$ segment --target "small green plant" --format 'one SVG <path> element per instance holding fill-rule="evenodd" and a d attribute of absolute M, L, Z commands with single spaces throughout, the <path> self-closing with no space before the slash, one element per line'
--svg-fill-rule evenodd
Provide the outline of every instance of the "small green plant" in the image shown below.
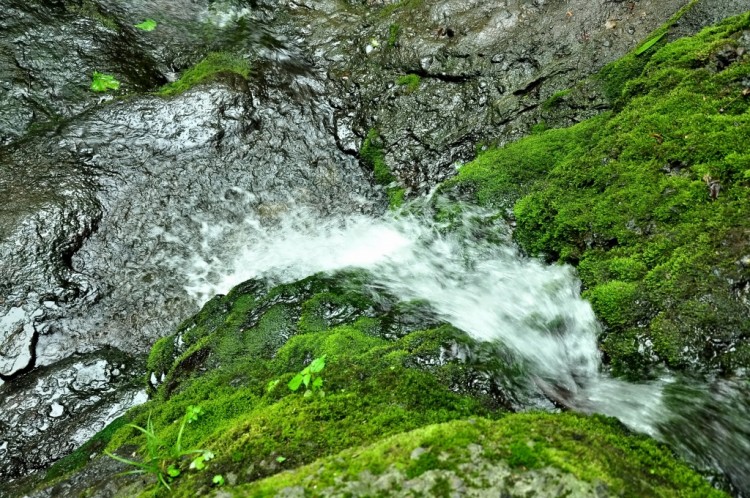
<path fill-rule="evenodd" d="M 391 24 L 389 27 L 389 34 L 387 46 L 391 47 L 395 47 L 397 44 L 401 29 L 399 24 Z"/>
<path fill-rule="evenodd" d="M 152 19 L 147 19 L 142 22 L 138 24 L 134 25 L 134 27 L 147 32 L 153 31 L 157 26 L 158 25 L 156 21 Z"/>
<path fill-rule="evenodd" d="M 296 392 L 303 384 L 305 387 L 305 397 L 312 396 L 316 391 L 320 397 L 326 395 L 322 389 L 323 379 L 319 374 L 325 367 L 326 354 L 315 359 L 292 379 L 288 384 L 289 389 Z"/>
<path fill-rule="evenodd" d="M 641 55 L 647 51 L 667 34 L 667 31 L 665 31 L 648 40 L 635 50 L 635 55 Z"/>
<path fill-rule="evenodd" d="M 222 486 L 225 484 L 225 480 L 223 476 L 219 474 L 213 477 L 212 482 L 217 486 Z"/>
<path fill-rule="evenodd" d="M 396 81 L 397 85 L 406 87 L 409 93 L 416 91 L 420 87 L 421 80 L 420 76 L 416 74 L 408 74 L 398 78 Z"/>
<path fill-rule="evenodd" d="M 92 77 L 92 81 L 90 89 L 95 92 L 105 92 L 110 89 L 116 90 L 120 88 L 120 83 L 114 76 L 107 74 L 102 73 L 95 71 Z"/>
<path fill-rule="evenodd" d="M 210 451 L 199 449 L 183 450 L 182 445 L 182 437 L 186 425 L 197 421 L 202 412 L 200 407 L 191 405 L 187 409 L 180 426 L 175 444 L 168 448 L 164 441 L 156 435 L 150 413 L 145 428 L 134 424 L 126 425 L 144 434 L 146 438 L 146 454 L 143 461 L 136 461 L 105 451 L 106 455 L 120 462 L 136 467 L 134 470 L 126 471 L 123 475 L 148 473 L 156 476 L 158 482 L 167 489 L 171 490 L 170 483 L 181 474 L 180 464 L 185 456 L 198 455 L 190 462 L 189 469 L 202 470 L 206 467 L 206 462 L 214 458 L 214 454 Z"/>
<path fill-rule="evenodd" d="M 287 458 L 283 456 L 278 456 L 276 459 L 276 460 L 278 463 L 282 463 L 287 460 Z"/>

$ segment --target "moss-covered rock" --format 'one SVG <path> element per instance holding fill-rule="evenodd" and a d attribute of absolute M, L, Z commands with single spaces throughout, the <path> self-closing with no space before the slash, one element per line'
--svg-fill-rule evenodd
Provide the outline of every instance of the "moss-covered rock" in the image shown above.
<path fill-rule="evenodd" d="M 245 58 L 226 52 L 213 52 L 208 55 L 202 60 L 192 67 L 185 70 L 176 81 L 164 85 L 158 92 L 159 95 L 166 96 L 173 96 L 184 92 L 198 84 L 207 82 L 213 80 L 222 75 L 227 76 L 235 75 L 246 80 L 250 73 L 250 64 Z"/>
<path fill-rule="evenodd" d="M 675 461 L 667 450 L 648 439 L 629 435 L 612 419 L 574 415 L 516 414 L 497 420 L 471 419 L 430 426 L 388 438 L 368 447 L 353 448 L 306 466 L 224 492 L 219 492 L 216 496 L 304 496 L 308 497 L 379 496 L 417 496 L 434 497 L 467 496 L 549 497 L 566 496 L 673 496 L 716 497 L 723 496 L 684 465 Z"/>
<path fill-rule="evenodd" d="M 191 406 L 200 406 L 203 416 L 188 425 L 181 438 L 182 448 L 207 448 L 216 454 L 211 471 L 224 473 L 241 467 L 243 481 L 261 478 L 358 445 L 371 443 L 385 436 L 433 424 L 476 415 L 491 417 L 506 405 L 500 388 L 486 371 L 493 365 L 478 366 L 459 359 L 471 348 L 483 349 L 461 331 L 430 318 L 421 303 L 399 303 L 388 295 L 374 294 L 366 288 L 363 274 L 354 273 L 330 277 L 314 277 L 268 290 L 257 280 L 237 286 L 228 296 L 212 299 L 199 314 L 184 323 L 175 335 L 158 341 L 149 358 L 150 378 L 164 380 L 153 392 L 153 400 L 129 413 L 128 420 L 142 428 L 152 424 L 162 444 L 159 460 L 187 467 L 187 463 L 169 455 L 181 431 L 178 422 Z M 323 385 L 308 394 L 291 390 L 288 384 L 313 358 L 326 357 L 326 368 L 318 374 Z M 143 444 L 143 433 L 130 425 L 105 433 L 109 449 L 131 459 L 132 443 Z M 194 474 L 175 482 L 175 491 L 191 496 L 207 482 L 208 474 Z M 59 464 L 60 469 L 73 470 L 87 462 L 73 456 Z M 136 452 L 138 459 L 149 459 L 145 450 Z"/>
<path fill-rule="evenodd" d="M 167 494 L 156 478 L 159 471 L 176 496 L 204 495 L 214 486 L 215 474 L 225 481 L 221 491 L 236 496 L 286 496 L 302 485 L 314 496 L 393 495 L 413 489 L 425 496 L 447 496 L 452 489 L 504 489 L 511 493 L 564 490 L 581 494 L 660 493 L 664 495 L 706 496 L 713 492 L 705 481 L 652 440 L 631 435 L 615 421 L 574 415 L 512 415 L 502 385 L 519 372 L 508 371 L 496 346 L 471 340 L 466 334 L 431 317 L 423 302 L 404 303 L 367 287 L 367 275 L 359 272 L 315 277 L 269 289 L 257 281 L 249 281 L 207 303 L 202 311 L 153 347 L 149 362 L 153 377 L 164 381 L 153 389 L 151 401 L 135 409 L 100 434 L 80 451 L 61 461 L 48 475 L 58 493 L 100 493 L 106 486 L 123 496 Z M 120 458 L 153 464 L 154 471 L 140 478 L 115 476 L 106 455 L 89 460 L 89 454 L 105 447 Z M 196 454 L 178 455 L 194 449 L 209 450 L 214 456 L 204 472 L 188 468 Z M 304 383 L 291 381 L 317 358 L 325 358 L 325 366 Z M 67 472 L 78 472 L 79 481 L 60 479 Z M 141 428 L 154 431 L 150 445 Z M 179 477 L 169 479 L 169 468 L 180 471 Z"/>
<path fill-rule="evenodd" d="M 548 130 L 499 149 L 487 151 L 444 187 L 471 189 L 480 203 L 513 210 L 517 226 L 515 238 L 528 252 L 577 265 L 589 299 L 606 328 L 601 344 L 617 373 L 642 376 L 655 362 L 678 368 L 731 370 L 748 365 L 740 346 L 750 334 L 750 309 L 746 303 L 750 269 L 746 242 L 750 227 L 750 185 L 746 147 L 750 134 L 750 13 L 727 20 L 696 35 L 631 53 L 624 59 L 605 68 L 599 75 L 618 109 L 569 128 Z"/>

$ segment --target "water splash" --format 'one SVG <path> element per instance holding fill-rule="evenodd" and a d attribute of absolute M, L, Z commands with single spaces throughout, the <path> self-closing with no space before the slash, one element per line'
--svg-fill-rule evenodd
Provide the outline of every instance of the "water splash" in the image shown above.
<path fill-rule="evenodd" d="M 745 457 L 750 453 L 750 425 L 744 416 L 750 406 L 750 390 L 746 381 L 700 381 L 667 377 L 648 383 L 631 383 L 604 375 L 597 340 L 600 328 L 590 305 L 580 297 L 580 284 L 571 266 L 549 265 L 520 255 L 511 242 L 508 229 L 495 214 L 472 207 L 453 205 L 450 211 L 388 215 L 378 220 L 364 215 L 321 219 L 306 212 L 286 213 L 280 218 L 247 218 L 241 226 L 223 227 L 205 224 L 203 232 L 206 257 L 195 257 L 189 266 L 187 291 L 201 302 L 217 293 L 227 293 L 234 285 L 251 278 L 265 279 L 271 284 L 297 280 L 313 274 L 353 267 L 370 270 L 373 286 L 405 300 L 421 300 L 429 303 L 436 315 L 481 341 L 499 342 L 512 353 L 528 375 L 528 385 L 567 408 L 588 413 L 601 413 L 619 418 L 626 426 L 669 443 L 699 466 L 723 470 L 739 489 L 750 490 L 750 465 Z"/>

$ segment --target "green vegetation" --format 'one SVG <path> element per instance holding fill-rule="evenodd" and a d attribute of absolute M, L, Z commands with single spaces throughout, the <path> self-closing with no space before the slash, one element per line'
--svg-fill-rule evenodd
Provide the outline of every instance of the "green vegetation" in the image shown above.
<path fill-rule="evenodd" d="M 246 79 L 250 76 L 250 66 L 247 60 L 239 56 L 223 52 L 215 52 L 210 54 L 200 62 L 191 68 L 185 70 L 179 79 L 162 87 L 158 92 L 159 95 L 166 96 L 173 96 L 184 92 L 196 85 L 216 78 L 221 75 L 234 74 Z"/>
<path fill-rule="evenodd" d="M 558 106 L 571 91 L 570 89 L 566 89 L 555 93 L 542 103 L 542 109 L 548 111 L 553 109 Z"/>
<path fill-rule="evenodd" d="M 119 31 L 120 28 L 115 17 L 111 16 L 105 11 L 93 0 L 66 0 L 64 4 L 67 11 L 82 17 L 88 18 L 98 22 L 103 26 L 114 31 Z"/>
<path fill-rule="evenodd" d="M 105 92 L 111 89 L 114 90 L 118 90 L 121 84 L 115 77 L 111 75 L 98 72 L 95 71 L 92 76 L 92 81 L 90 89 L 95 92 Z"/>
<path fill-rule="evenodd" d="M 305 368 L 289 381 L 288 385 L 289 389 L 295 392 L 303 385 L 305 386 L 305 397 L 311 396 L 315 393 L 322 397 L 326 393 L 322 390 L 323 380 L 319 374 L 324 368 L 326 355 L 315 359 Z"/>
<path fill-rule="evenodd" d="M 389 29 L 389 33 L 387 45 L 390 47 L 394 47 L 397 45 L 400 34 L 401 29 L 399 24 L 390 24 Z"/>
<path fill-rule="evenodd" d="M 153 31 L 157 27 L 157 23 L 155 20 L 151 19 L 147 19 L 142 22 L 138 24 L 134 25 L 134 27 L 147 32 Z"/>
<path fill-rule="evenodd" d="M 742 345 L 750 335 L 747 309 L 737 297 L 737 283 L 749 281 L 749 269 L 738 262 L 747 254 L 743 241 L 750 232 L 750 156 L 745 145 L 750 141 L 749 56 L 740 46 L 741 33 L 750 27 L 750 12 L 660 48 L 647 57 L 631 55 L 605 68 L 600 76 L 619 109 L 569 128 L 549 130 L 499 149 L 488 150 L 466 166 L 444 188 L 471 188 L 480 204 L 513 209 L 517 224 L 515 239 L 530 253 L 578 265 L 586 294 L 606 328 L 601 344 L 617 373 L 640 377 L 652 369 L 651 354 L 670 367 L 731 370 L 750 365 L 750 348 Z M 712 201 L 707 184 L 708 179 L 720 182 L 720 195 Z M 715 340 L 707 346 L 706 334 Z"/>
<path fill-rule="evenodd" d="M 446 346 L 457 343 L 469 348 L 474 343 L 464 334 L 449 326 L 425 327 L 415 317 L 425 315 L 414 306 L 404 306 L 386 295 L 374 299 L 365 287 L 365 275 L 356 273 L 332 278 L 317 277 L 265 291 L 260 283 L 250 282 L 207 304 L 201 313 L 184 323 L 170 342 L 159 343 L 159 368 L 166 366 L 166 378 L 149 403 L 129 413 L 130 425 L 121 424 L 109 441 L 108 451 L 131 453 L 135 443 L 148 462 L 159 462 L 159 468 L 168 471 L 171 462 L 184 471 L 171 456 L 163 457 L 165 448 L 210 448 L 215 455 L 211 474 L 184 472 L 173 482 L 164 477 L 175 493 L 193 496 L 198 488 L 212 485 L 213 474 L 225 475 L 238 467 L 254 469 L 249 477 L 253 479 L 270 475 L 283 468 L 295 467 L 361 444 L 367 444 L 386 436 L 428 425 L 475 415 L 492 416 L 493 398 L 463 386 L 469 366 L 456 361 L 437 361 Z M 325 372 L 325 396 L 301 396 L 286 388 L 267 388 L 273 380 L 287 386 L 298 374 L 309 375 L 308 385 L 315 390 L 316 377 Z M 174 421 L 196 404 L 202 408 L 201 416 L 183 433 Z M 160 441 L 161 454 L 150 456 L 148 432 Z M 166 350 L 174 352 L 170 362 L 162 359 Z M 179 336 L 181 348 L 171 348 Z"/>
<path fill-rule="evenodd" d="M 667 22 L 653 33 L 646 42 L 624 57 L 607 65 L 600 71 L 599 78 L 603 86 L 604 93 L 611 102 L 617 103 L 627 82 L 641 75 L 653 52 L 651 49 L 668 33 L 670 28 L 696 4 L 697 0 L 690 0 L 690 2 L 673 15 Z"/>
<path fill-rule="evenodd" d="M 389 204 L 392 209 L 396 209 L 403 204 L 405 196 L 405 189 L 398 185 L 398 180 L 393 174 L 388 167 L 385 160 L 385 156 L 378 130 L 373 128 L 369 131 L 367 136 L 363 142 L 360 152 L 360 157 L 363 163 L 373 171 L 376 182 L 381 185 L 387 188 L 387 194 L 389 198 Z"/>
<path fill-rule="evenodd" d="M 482 460 L 483 469 L 504 468 L 510 482 L 529 470 L 554 471 L 559 478 L 584 487 L 600 481 L 623 495 L 703 496 L 721 496 L 662 447 L 648 438 L 632 436 L 611 419 L 563 414 L 508 415 L 493 391 L 477 379 L 510 373 L 493 344 L 475 342 L 458 329 L 438 323 L 420 303 L 402 303 L 387 294 L 373 295 L 366 273 L 352 272 L 330 277 L 319 276 L 267 290 L 260 282 L 250 281 L 235 288 L 229 295 L 211 300 L 201 312 L 181 325 L 171 340 L 157 343 L 156 365 L 167 370 L 166 378 L 149 402 L 128 413 L 129 425 L 119 421 L 97 439 L 107 442 L 109 451 L 153 480 L 154 485 L 144 491 L 142 481 L 128 481 L 128 475 L 112 476 L 126 489 L 136 485 L 144 497 L 163 495 L 167 485 L 175 496 L 197 496 L 218 485 L 239 496 L 266 496 L 273 489 L 309 481 L 319 490 L 357 479 L 364 468 L 377 475 L 396 469 L 404 479 L 417 479 L 429 472 L 462 472 L 464 462 Z M 304 385 L 313 390 L 325 371 L 326 396 L 301 396 L 294 393 Z M 66 463 L 53 476 L 85 466 L 87 457 Z M 235 474 L 243 468 L 241 481 L 255 484 L 230 487 L 227 474 Z M 432 491 L 440 496 L 450 488 L 449 474 Z M 185 472 L 186 468 L 201 469 L 212 455 L 211 473 Z M 445 355 L 450 350 L 465 351 L 467 360 Z M 144 455 L 141 462 L 120 455 L 134 452 Z M 179 455 L 197 455 L 190 467 Z M 209 452 L 181 448 L 212 448 Z M 485 358 L 476 365 L 471 358 Z M 181 425 L 173 422 L 184 414 Z M 462 479 L 474 479 L 464 471 Z"/>
<path fill-rule="evenodd" d="M 196 406 L 188 406 L 179 428 L 176 440 L 173 446 L 168 446 L 157 436 L 150 413 L 147 420 L 145 428 L 134 424 L 129 424 L 125 426 L 141 432 L 146 438 L 145 446 L 146 450 L 142 461 L 137 461 L 108 452 L 104 452 L 107 456 L 120 462 L 137 468 L 122 474 L 142 474 L 147 473 L 156 476 L 158 483 L 171 491 L 170 483 L 182 473 L 180 466 L 183 457 L 198 455 L 190 461 L 189 469 L 202 470 L 206 467 L 205 462 L 210 460 L 215 456 L 212 452 L 200 449 L 194 449 L 186 450 L 182 448 L 182 439 L 184 431 L 186 425 L 197 421 L 202 412 L 201 408 Z"/>
<path fill-rule="evenodd" d="M 353 448 L 303 467 L 233 489 L 234 496 L 273 496 L 285 488 L 303 485 L 310 497 L 337 495 L 352 489 L 366 490 L 369 496 L 387 496 L 408 481 L 412 486 L 426 473 L 443 477 L 449 484 L 445 488 L 432 490 L 431 496 L 450 497 L 457 491 L 450 484 L 461 478 L 462 491 L 510 488 L 533 468 L 555 477 L 561 493 L 564 488 L 573 496 L 594 495 L 594 485 L 604 486 L 612 496 L 726 497 L 683 464 L 674 460 L 669 451 L 648 438 L 630 436 L 612 419 L 565 414 L 556 415 L 533 413 L 511 415 L 496 421 L 477 419 L 434 425 L 391 437 L 370 446 Z M 563 470 L 560 474 L 549 473 L 550 468 Z"/>
<path fill-rule="evenodd" d="M 405 86 L 409 93 L 416 91 L 420 87 L 421 80 L 420 76 L 415 74 L 409 74 L 400 77 L 396 79 L 396 84 L 400 86 Z"/>

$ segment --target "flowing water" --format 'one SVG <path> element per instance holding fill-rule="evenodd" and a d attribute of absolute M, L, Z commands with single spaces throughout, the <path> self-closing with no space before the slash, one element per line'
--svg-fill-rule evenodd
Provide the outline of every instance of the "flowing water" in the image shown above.
<path fill-rule="evenodd" d="M 272 227 L 265 220 L 249 217 L 240 225 L 205 225 L 202 256 L 195 256 L 189 265 L 174 265 L 188 281 L 187 291 L 201 302 L 217 293 L 225 293 L 234 285 L 250 278 L 263 278 L 273 283 L 293 281 L 317 273 L 354 267 L 370 270 L 373 287 L 384 289 L 402 299 L 426 301 L 441 318 L 481 341 L 499 342 L 508 349 L 526 374 L 527 384 L 516 388 L 536 390 L 572 410 L 615 416 L 632 429 L 664 441 L 699 466 L 724 472 L 738 491 L 750 491 L 750 423 L 746 418 L 750 402 L 747 380 L 695 380 L 668 375 L 647 383 L 630 383 L 606 375 L 596 343 L 601 329 L 589 304 L 580 297 L 580 284 L 572 267 L 546 264 L 520 255 L 510 240 L 508 228 L 492 213 L 462 206 L 441 223 L 434 221 L 441 216 L 408 213 L 390 214 L 378 219 L 362 215 L 322 219 L 304 211 L 286 214 Z"/>

